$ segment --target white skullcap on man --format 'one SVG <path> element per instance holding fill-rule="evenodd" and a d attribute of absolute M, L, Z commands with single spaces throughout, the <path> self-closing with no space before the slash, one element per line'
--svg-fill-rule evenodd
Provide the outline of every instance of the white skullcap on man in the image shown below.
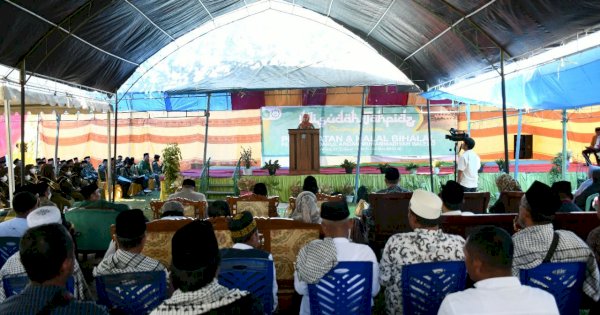
<path fill-rule="evenodd" d="M 27 215 L 27 223 L 29 228 L 31 228 L 43 225 L 58 223 L 62 223 L 61 215 L 60 211 L 57 207 L 53 206 L 43 206 L 34 210 Z"/>
<path fill-rule="evenodd" d="M 412 212 L 422 218 L 432 220 L 438 219 L 441 215 L 442 210 L 442 201 L 436 194 L 420 189 L 418 189 L 413 192 L 410 202 L 409 207 Z"/>

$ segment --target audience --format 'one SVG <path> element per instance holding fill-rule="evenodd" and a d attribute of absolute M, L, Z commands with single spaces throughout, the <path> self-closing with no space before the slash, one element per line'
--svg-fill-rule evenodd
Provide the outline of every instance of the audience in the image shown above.
<path fill-rule="evenodd" d="M 589 232 L 587 239 L 587 243 L 593 252 L 596 259 L 597 265 L 600 266 L 600 225 Z M 600 219 L 600 206 L 599 199 L 600 198 L 596 197 L 593 203 L 593 207 L 595 210 L 598 218 Z"/>
<path fill-rule="evenodd" d="M 600 166 L 597 166 L 591 165 L 588 167 L 587 178 L 578 188 L 574 194 L 574 199 L 578 196 L 587 188 L 593 183 L 592 175 L 594 170 L 600 170 Z"/>
<path fill-rule="evenodd" d="M 183 198 L 188 199 L 194 201 L 206 201 L 206 198 L 204 194 L 195 191 L 196 184 L 194 180 L 190 179 L 184 179 L 182 185 L 182 187 L 180 191 L 170 195 L 168 199 Z"/>
<path fill-rule="evenodd" d="M 228 225 L 234 245 L 230 248 L 224 248 L 220 250 L 221 259 L 238 258 L 248 258 L 267 259 L 273 261 L 272 255 L 268 252 L 259 249 L 262 245 L 256 222 L 249 211 L 244 211 L 234 216 L 230 221 Z M 274 267 L 273 270 L 273 312 L 277 309 L 278 301 L 277 293 L 278 289 L 276 278 L 276 272 Z"/>
<path fill-rule="evenodd" d="M 119 213 L 115 221 L 117 249 L 113 255 L 104 258 L 93 270 L 93 275 L 96 276 L 124 273 L 148 271 L 165 271 L 166 276 L 166 269 L 159 261 L 141 254 L 146 240 L 146 219 L 142 211 L 138 209 L 134 209 Z"/>
<path fill-rule="evenodd" d="M 74 203 L 74 208 L 100 209 L 112 209 L 118 211 L 124 211 L 129 210 L 129 206 L 125 204 L 119 204 L 111 202 L 101 199 L 101 194 L 99 189 L 96 183 L 92 183 L 92 184 L 85 186 L 81 189 L 81 193 L 84 197 L 84 201 Z"/>
<path fill-rule="evenodd" d="M 443 301 L 438 312 L 439 315 L 464 314 L 559 314 L 557 304 L 553 296 L 549 293 L 540 289 L 521 284 L 518 277 L 512 277 L 511 269 L 514 253 L 514 248 L 511 237 L 505 230 L 497 227 L 488 226 L 479 228 L 468 237 L 464 249 L 465 262 L 468 274 L 475 283 L 474 287 L 461 292 L 449 294 Z"/>
<path fill-rule="evenodd" d="M 553 184 L 551 188 L 554 194 L 558 195 L 562 203 L 560 207 L 556 212 L 575 212 L 582 211 L 573 201 L 572 187 L 570 181 L 558 181 Z"/>
<path fill-rule="evenodd" d="M 104 308 L 91 302 L 83 302 L 72 299 L 70 294 L 66 289 L 67 280 L 72 275 L 76 261 L 73 241 L 67 230 L 60 224 L 56 223 L 30 228 L 24 235 L 20 243 L 20 259 L 31 282 L 20 294 L 10 297 L 0 305 L 0 314 L 102 314 L 108 314 Z"/>
<path fill-rule="evenodd" d="M 592 173 L 592 183 L 585 189 L 579 194 L 575 197 L 574 202 L 580 209 L 587 210 L 585 207 L 587 199 L 590 195 L 600 192 L 600 169 L 595 169 Z"/>
<path fill-rule="evenodd" d="M 349 218 L 349 211 L 347 205 L 344 201 L 324 202 L 321 211 L 323 235 L 326 237 L 322 240 L 314 240 L 302 248 L 298 254 L 295 266 L 294 281 L 295 290 L 302 296 L 300 314 L 310 314 L 310 303 L 308 295 L 308 284 L 318 283 L 320 279 L 332 269 L 338 262 L 347 261 L 363 261 L 372 262 L 372 289 L 371 296 L 376 296 L 380 288 L 378 280 L 378 275 L 379 271 L 377 259 L 374 252 L 366 245 L 353 243 L 349 241 L 348 237 L 352 224 Z"/>
<path fill-rule="evenodd" d="M 22 237 L 28 228 L 26 216 L 38 206 L 38 200 L 36 196 L 30 192 L 26 191 L 21 191 L 23 192 L 16 193 L 13 198 L 13 209 L 16 214 L 15 218 L 0 223 L 0 237 Z"/>
<path fill-rule="evenodd" d="M 168 201 L 163 204 L 163 205 L 161 209 L 161 220 L 175 220 L 183 218 L 185 218 L 184 213 L 184 207 L 182 203 L 177 201 Z"/>
<path fill-rule="evenodd" d="M 468 211 L 463 212 L 460 208 L 463 202 L 464 196 L 464 190 L 462 186 L 457 182 L 452 180 L 448 180 L 445 185 L 442 185 L 441 189 L 442 211 L 442 215 L 473 215 L 473 213 Z"/>
<path fill-rule="evenodd" d="M 208 215 L 210 218 L 221 217 L 226 217 L 230 216 L 230 211 L 228 203 L 222 200 L 216 200 L 211 203 L 210 204 L 208 208 Z"/>
<path fill-rule="evenodd" d="M 268 193 L 266 185 L 263 183 L 256 183 L 253 188 L 253 194 L 257 195 L 261 195 L 267 197 L 268 195 Z"/>
<path fill-rule="evenodd" d="M 175 233 L 172 239 L 172 249 L 171 282 L 175 290 L 171 298 L 167 299 L 151 313 L 152 315 L 173 314 L 182 314 L 186 313 L 195 314 L 205 313 L 214 314 L 264 314 L 261 302 L 247 292 L 236 289 L 229 289 L 219 284 L 217 280 L 217 274 L 220 263 L 219 249 L 212 225 L 206 221 L 196 220 L 181 228 Z M 199 242 L 194 242 L 194 246 L 190 246 L 190 240 L 203 240 Z"/>
<path fill-rule="evenodd" d="M 515 228 L 516 232 L 513 236 L 515 251 L 512 269 L 513 275 L 518 276 L 521 269 L 530 269 L 538 266 L 543 262 L 585 262 L 587 266 L 583 288 L 584 293 L 597 302 L 600 297 L 600 278 L 598 268 L 593 253 L 584 241 L 571 231 L 561 230 L 554 230 L 552 223 L 555 213 L 561 204 L 559 197 L 553 193 L 550 187 L 536 180 L 522 197 L 518 215 L 515 221 Z M 552 242 L 558 242 L 553 253 L 551 246 Z"/>
<path fill-rule="evenodd" d="M 316 179 L 312 176 L 307 176 L 304 180 L 303 187 L 303 191 L 299 194 L 296 199 L 296 206 L 291 215 L 292 219 L 309 223 L 321 223 L 321 218 L 319 214 L 319 210 L 317 204 L 317 199 L 316 195 L 319 190 Z"/>
<path fill-rule="evenodd" d="M 443 261 L 456 261 L 464 259 L 463 248 L 465 241 L 461 236 L 446 234 L 439 228 L 442 205 L 441 199 L 433 193 L 419 189 L 414 191 L 409 203 L 408 222 L 413 232 L 396 234 L 389 238 L 385 246 L 380 263 L 380 273 L 379 278 L 381 285 L 385 286 L 385 301 L 387 314 L 402 314 L 403 310 L 402 301 L 402 291 L 401 274 L 403 265 L 419 263 Z"/>
<path fill-rule="evenodd" d="M 521 191 L 521 188 L 518 182 L 508 174 L 504 173 L 495 179 L 496 185 L 501 195 L 502 192 L 515 191 Z M 489 208 L 489 213 L 507 213 L 504 204 L 499 197 L 494 204 Z"/>
<path fill-rule="evenodd" d="M 60 211 L 55 206 L 44 206 L 33 210 L 27 217 L 28 230 L 42 225 L 53 224 L 65 224 L 62 220 Z M 75 258 L 74 263 L 73 277 L 74 279 L 74 298 L 81 300 L 91 300 L 92 296 L 79 265 Z M 22 263 L 19 251 L 18 252 L 7 259 L 7 260 L 0 270 L 0 283 L 2 282 L 2 278 L 15 275 L 24 275 L 26 270 Z M 4 301 L 6 298 L 3 286 L 0 285 L 0 302 Z"/>

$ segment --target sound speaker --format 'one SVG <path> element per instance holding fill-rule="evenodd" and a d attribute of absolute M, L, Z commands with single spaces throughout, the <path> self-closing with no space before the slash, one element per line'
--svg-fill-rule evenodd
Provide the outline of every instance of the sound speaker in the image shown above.
<path fill-rule="evenodd" d="M 533 135 L 521 135 L 520 146 L 519 155 L 519 159 L 532 159 L 533 155 Z M 516 155 L 517 135 L 514 135 L 514 151 L 513 158 L 517 159 L 516 158 Z"/>

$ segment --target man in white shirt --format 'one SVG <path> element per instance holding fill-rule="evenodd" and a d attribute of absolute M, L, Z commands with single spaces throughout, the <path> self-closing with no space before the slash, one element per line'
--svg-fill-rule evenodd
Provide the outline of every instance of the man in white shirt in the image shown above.
<path fill-rule="evenodd" d="M 443 301 L 437 315 L 466 314 L 542 314 L 548 315 L 560 314 L 554 297 L 548 292 L 521 284 L 518 277 L 513 277 L 511 271 L 514 249 L 511 237 L 504 229 L 488 225 L 477 230 L 468 237 L 464 250 L 465 260 L 467 271 L 470 277 L 475 283 L 473 288 L 450 294 Z"/>
<path fill-rule="evenodd" d="M 478 171 L 481 167 L 480 162 L 480 158 L 473 150 L 475 145 L 475 141 L 470 137 L 465 138 L 461 147 L 464 152 L 460 157 L 457 164 L 458 175 L 457 180 L 460 185 L 463 186 L 465 192 L 476 192 L 478 185 Z"/>
<path fill-rule="evenodd" d="M 183 179 L 182 187 L 180 191 L 170 195 L 168 199 L 181 198 L 190 199 L 188 200 L 197 201 L 206 201 L 206 198 L 204 194 L 195 191 L 195 181 L 191 179 L 185 179 L 184 181 Z"/>
<path fill-rule="evenodd" d="M 349 211 L 346 203 L 342 201 L 337 202 L 324 202 L 321 208 L 322 229 L 325 236 L 325 240 L 314 240 L 301 249 L 296 260 L 296 270 L 294 274 L 294 285 L 295 289 L 302 297 L 300 312 L 301 315 L 306 315 L 310 314 L 310 304 L 308 292 L 308 283 L 318 283 L 321 277 L 331 270 L 338 262 L 345 261 L 368 261 L 372 262 L 372 284 L 371 297 L 376 296 L 379 291 L 380 287 L 378 280 L 379 268 L 375 254 L 367 245 L 353 243 L 348 239 L 352 225 L 352 221 L 348 220 L 349 215 Z"/>
<path fill-rule="evenodd" d="M 27 215 L 32 211 L 38 207 L 38 198 L 30 192 L 25 191 L 14 194 L 13 201 L 13 208 L 16 214 L 16 217 L 7 221 L 0 223 L 0 237 L 22 237 L 28 228 L 27 219 Z"/>

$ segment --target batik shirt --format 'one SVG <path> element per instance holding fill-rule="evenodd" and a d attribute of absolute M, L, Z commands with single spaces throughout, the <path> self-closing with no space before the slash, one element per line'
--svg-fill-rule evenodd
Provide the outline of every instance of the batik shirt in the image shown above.
<path fill-rule="evenodd" d="M 94 268 L 93 273 L 94 276 L 107 275 L 125 273 L 151 271 L 165 271 L 165 275 L 168 280 L 166 269 L 159 261 L 141 254 L 136 254 L 118 248 L 114 254 L 103 259 L 98 266 Z"/>
<path fill-rule="evenodd" d="M 92 296 L 79 265 L 76 259 L 74 261 L 74 268 L 73 272 L 74 284 L 74 298 L 80 300 L 92 300 Z M 9 258 L 0 270 L 0 284 L 2 283 L 2 278 L 8 276 L 27 275 L 25 269 L 20 260 L 20 253 L 18 252 Z M 2 285 L 0 285 L 0 304 L 6 299 L 5 291 Z"/>
<path fill-rule="evenodd" d="M 416 228 L 413 232 L 395 234 L 387 241 L 381 258 L 379 279 L 381 285 L 386 287 L 385 291 L 386 309 L 386 314 L 403 314 L 401 280 L 402 266 L 411 264 L 444 261 L 460 261 L 464 260 L 463 248 L 465 241 L 461 236 L 442 233 L 444 232 L 440 229 L 434 230 Z"/>
<path fill-rule="evenodd" d="M 513 266 L 512 271 L 513 275 L 518 277 L 520 269 L 530 269 L 536 267 L 541 264 L 549 249 L 553 239 L 554 231 L 552 224 L 548 224 L 536 225 L 528 227 L 518 232 L 513 235 L 514 251 Z M 571 231 L 561 230 L 557 230 L 559 237 L 559 241 L 555 251 L 550 261 L 553 262 L 586 262 L 586 268 L 585 278 L 583 286 L 583 291 L 590 297 L 596 301 L 600 298 L 600 277 L 594 254 L 587 244 Z"/>

